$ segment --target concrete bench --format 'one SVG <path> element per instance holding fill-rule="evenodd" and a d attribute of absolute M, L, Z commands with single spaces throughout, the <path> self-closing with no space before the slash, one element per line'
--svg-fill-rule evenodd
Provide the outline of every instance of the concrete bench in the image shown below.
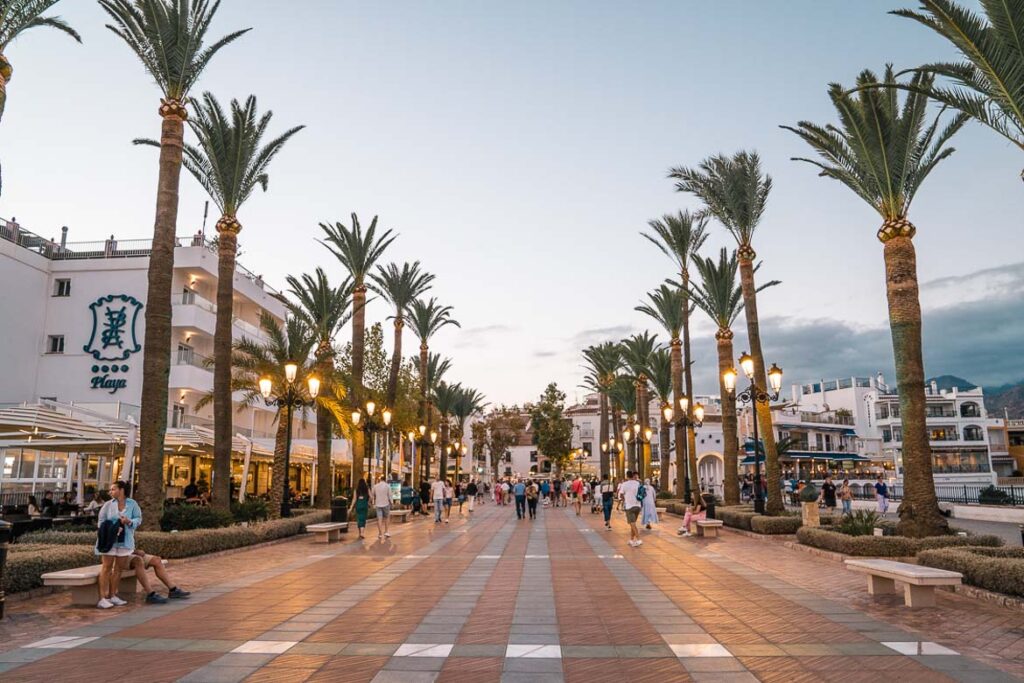
<path fill-rule="evenodd" d="M 398 523 L 404 523 L 408 521 L 412 510 L 405 509 L 400 510 L 391 510 L 389 514 L 390 518 Z"/>
<path fill-rule="evenodd" d="M 315 542 L 328 544 L 340 540 L 340 534 L 342 530 L 347 530 L 348 522 L 327 522 L 324 523 L 313 524 L 305 526 L 307 531 L 316 535 Z"/>
<path fill-rule="evenodd" d="M 846 569 L 868 575 L 868 591 L 871 596 L 896 593 L 896 583 L 902 583 L 904 587 L 904 601 L 906 606 L 913 608 L 935 606 L 935 586 L 960 585 L 962 581 L 962 574 L 955 572 L 890 560 L 878 559 L 867 559 L 863 560 L 845 560 Z"/>
<path fill-rule="evenodd" d="M 711 519 L 697 519 L 696 523 L 698 535 L 710 538 L 718 536 L 719 528 L 723 526 L 723 522 L 721 520 Z"/>
<path fill-rule="evenodd" d="M 101 565 L 97 564 L 79 568 L 47 573 L 41 576 L 44 586 L 68 587 L 71 593 L 73 605 L 88 606 L 95 606 L 100 599 L 98 578 L 100 573 Z M 122 571 L 117 594 L 121 596 L 138 592 L 138 583 L 134 569 Z M 165 566 L 170 563 L 166 560 L 162 560 Z"/>

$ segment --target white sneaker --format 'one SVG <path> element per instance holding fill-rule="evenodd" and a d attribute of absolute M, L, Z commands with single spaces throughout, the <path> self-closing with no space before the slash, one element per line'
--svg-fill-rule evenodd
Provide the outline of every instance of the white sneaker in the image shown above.
<path fill-rule="evenodd" d="M 128 602 L 115 595 L 108 599 L 110 603 L 115 606 L 124 606 Z"/>
<path fill-rule="evenodd" d="M 691 532 L 687 531 L 685 532 L 683 532 L 682 535 L 684 537 L 690 537 L 692 536 Z"/>
<path fill-rule="evenodd" d="M 97 604 L 97 608 L 102 609 L 110 609 L 115 605 L 111 601 L 105 598 L 101 598 Z"/>
<path fill-rule="evenodd" d="M 386 537 L 384 538 L 390 538 L 390 536 L 391 536 L 389 532 L 385 532 L 384 536 Z"/>
<path fill-rule="evenodd" d="M 643 542 L 641 539 L 637 539 L 635 542 L 635 546 L 639 546 L 643 544 Z"/>

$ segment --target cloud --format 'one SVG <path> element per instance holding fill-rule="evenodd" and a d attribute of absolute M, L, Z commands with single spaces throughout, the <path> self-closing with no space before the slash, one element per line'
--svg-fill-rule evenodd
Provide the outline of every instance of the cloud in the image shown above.
<path fill-rule="evenodd" d="M 570 341 L 573 349 L 577 351 L 585 346 L 599 344 L 606 341 L 619 341 L 634 332 L 634 328 L 627 325 L 623 325 L 582 330 L 573 336 Z"/>
<path fill-rule="evenodd" d="M 478 348 L 490 345 L 489 337 L 515 331 L 514 327 L 503 324 L 493 324 L 489 325 L 467 328 L 459 330 L 453 345 L 456 348 L 461 348 L 474 347 Z"/>
<path fill-rule="evenodd" d="M 559 352 L 548 350 L 538 350 L 533 353 L 534 358 L 547 358 L 554 357 L 560 355 Z"/>

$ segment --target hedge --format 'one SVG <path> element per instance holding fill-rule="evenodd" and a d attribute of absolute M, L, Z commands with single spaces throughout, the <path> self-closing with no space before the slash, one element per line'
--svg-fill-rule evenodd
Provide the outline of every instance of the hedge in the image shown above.
<path fill-rule="evenodd" d="M 917 557 L 919 564 L 962 573 L 966 584 L 1013 596 L 1024 596 L 1024 548 L 1008 548 L 980 547 L 971 545 L 966 547 L 933 549 L 920 552 Z"/>
<path fill-rule="evenodd" d="M 802 544 L 830 551 L 854 556 L 905 557 L 915 556 L 918 552 L 931 549 L 955 546 L 976 546 L 999 547 L 1003 545 L 1003 539 L 993 535 L 961 536 L 954 535 L 919 538 L 912 538 L 892 535 L 880 536 L 851 536 L 821 528 L 802 527 L 796 532 L 798 541 Z"/>
<path fill-rule="evenodd" d="M 20 544 L 12 544 L 10 548 L 4 572 L 3 589 L 10 594 L 42 586 L 41 575 L 45 573 L 81 567 L 99 563 L 92 547 L 51 545 L 45 546 L 33 544 L 25 549 L 18 548 Z"/>
<path fill-rule="evenodd" d="M 756 533 L 765 534 L 794 534 L 802 525 L 802 521 L 801 517 L 789 515 L 783 516 L 774 516 L 756 515 L 751 520 L 751 530 Z"/>

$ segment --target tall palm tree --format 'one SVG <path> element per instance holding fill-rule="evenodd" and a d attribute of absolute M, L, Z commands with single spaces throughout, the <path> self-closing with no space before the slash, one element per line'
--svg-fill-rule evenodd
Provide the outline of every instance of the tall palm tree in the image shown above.
<path fill-rule="evenodd" d="M 675 410 L 679 407 L 679 399 L 684 395 L 681 382 L 685 381 L 685 396 L 693 398 L 692 365 L 690 342 L 690 316 L 692 309 L 690 302 L 690 279 L 689 264 L 707 240 L 707 217 L 686 211 L 681 211 L 674 215 L 666 214 L 659 220 L 648 221 L 653 234 L 642 233 L 644 237 L 675 262 L 678 272 L 680 290 L 682 295 L 681 310 L 681 351 L 679 366 L 682 370 L 682 377 L 674 381 Z M 693 424 L 695 403 L 690 399 L 687 403 L 687 417 L 690 424 L 686 428 L 686 446 L 690 462 L 689 483 L 697 482 L 696 461 L 696 438 Z M 682 426 L 676 427 L 677 468 L 677 493 L 681 494 L 685 488 L 686 471 L 682 465 Z M 679 345 L 679 333 L 673 335 L 673 344 Z M 696 497 L 700 495 L 699 487 L 692 487 Z"/>
<path fill-rule="evenodd" d="M 378 266 L 377 273 L 372 276 L 373 281 L 380 292 L 394 307 L 394 345 L 387 388 L 386 404 L 393 408 L 396 402 L 398 378 L 402 357 L 402 335 L 407 309 L 411 302 L 423 295 L 430 287 L 435 276 L 429 273 L 420 271 L 420 262 L 406 263 L 400 268 L 393 262 L 386 267 Z"/>
<path fill-rule="evenodd" d="M 38 27 L 50 27 L 66 33 L 81 44 L 81 38 L 75 30 L 58 16 L 42 16 L 44 12 L 56 4 L 59 0 L 0 0 L 0 119 L 2 119 L 6 103 L 6 85 L 12 79 L 13 68 L 5 53 L 9 44 L 27 29 Z"/>
<path fill-rule="evenodd" d="M 350 403 L 353 408 L 361 408 L 364 391 L 363 383 L 365 346 L 365 308 L 367 301 L 367 278 L 371 275 L 373 268 L 386 249 L 397 238 L 390 229 L 377 236 L 377 226 L 378 216 L 374 216 L 369 227 L 364 232 L 356 214 L 351 213 L 352 227 L 346 226 L 340 222 L 319 224 L 325 235 L 323 242 L 346 269 L 352 285 L 353 306 L 352 327 L 352 372 L 350 392 Z M 363 477 L 363 464 L 366 456 L 365 443 L 359 431 L 354 436 L 352 481 L 354 487 L 356 481 Z"/>
<path fill-rule="evenodd" d="M 915 20 L 944 37 L 958 49 L 965 61 L 929 63 L 919 69 L 950 79 L 957 87 L 936 87 L 934 83 L 906 86 L 964 113 L 1003 136 L 1024 151 L 1024 0 L 980 0 L 984 18 L 949 0 L 919 0 L 923 13 L 910 10 L 895 10 L 892 14 Z"/>
<path fill-rule="evenodd" d="M 674 395 L 665 401 L 675 410 L 679 410 L 680 400 L 684 395 L 683 390 L 684 364 L 682 334 L 688 327 L 688 316 L 685 312 L 689 306 L 688 296 L 681 287 L 671 287 L 663 284 L 658 289 L 648 293 L 649 303 L 638 306 L 635 310 L 650 316 L 663 326 L 670 336 L 671 380 Z M 676 494 L 682 496 L 686 486 L 686 475 L 689 467 L 691 482 L 696 474 L 696 446 L 689 448 L 690 457 L 688 463 L 684 446 L 686 437 L 682 423 L 677 421 L 675 427 L 676 465 Z M 665 483 L 663 491 L 668 489 L 667 466 L 663 473 L 662 478 Z"/>
<path fill-rule="evenodd" d="M 466 423 L 469 418 L 478 413 L 489 404 L 484 400 L 485 396 L 475 389 L 466 387 L 460 388 L 459 395 L 452 412 L 457 422 L 460 440 L 465 444 L 466 428 Z M 455 451 L 454 455 L 456 464 L 455 479 L 459 480 L 459 464 L 462 458 L 461 453 Z"/>
<path fill-rule="evenodd" d="M 429 344 L 432 337 L 446 325 L 454 325 L 460 328 L 460 323 L 450 316 L 453 310 L 452 306 L 441 306 L 434 296 L 428 300 L 414 299 L 407 309 L 408 316 L 414 333 L 420 342 L 419 368 L 421 403 L 421 418 L 428 429 L 432 426 L 431 396 L 433 395 L 433 385 L 429 372 Z M 433 380 L 440 382 L 439 376 Z M 425 462 L 430 462 L 425 458 Z"/>
<path fill-rule="evenodd" d="M 730 157 L 719 155 L 706 159 L 696 168 L 672 168 L 668 176 L 677 180 L 676 190 L 693 194 L 704 202 L 708 212 L 724 226 L 736 241 L 750 353 L 754 360 L 755 371 L 754 383 L 761 391 L 767 388 L 767 380 L 760 334 L 756 297 L 757 288 L 754 281 L 754 261 L 757 256 L 751 244 L 757 227 L 763 215 L 772 184 L 771 177 L 762 173 L 760 159 L 756 152 L 741 151 Z M 755 402 L 757 416 L 766 450 L 765 475 L 767 483 L 767 513 L 773 515 L 783 514 L 784 508 L 779 483 L 781 475 L 773 431 L 770 407 L 767 403 Z"/>
<path fill-rule="evenodd" d="M 250 95 L 242 105 L 237 99 L 230 102 L 230 116 L 211 93 L 206 92 L 200 101 L 193 101 L 196 116 L 187 122 L 199 141 L 197 145 L 183 144 L 183 164 L 214 201 L 222 215 L 215 225 L 218 235 L 218 273 L 214 343 L 214 460 L 212 490 L 212 505 L 226 511 L 230 506 L 231 447 L 233 431 L 232 420 L 231 365 L 234 286 L 238 234 L 242 227 L 237 217 L 238 211 L 258 187 L 266 191 L 269 182 L 268 169 L 270 163 L 288 140 L 304 126 L 291 128 L 276 138 L 264 141 L 273 113 L 269 111 L 258 117 L 256 98 Z M 136 143 L 159 147 L 159 143 L 152 140 L 136 140 Z"/>
<path fill-rule="evenodd" d="M 451 368 L 452 363 L 450 358 L 443 358 L 439 353 L 429 353 L 426 368 L 427 401 L 423 404 L 426 417 L 422 423 L 427 426 L 429 432 L 433 425 L 433 394 L 444 380 L 445 376 Z M 423 466 L 423 475 L 428 481 L 430 476 L 430 466 L 433 453 L 429 450 L 422 459 Z M 434 448 L 433 444 L 430 448 Z"/>
<path fill-rule="evenodd" d="M 316 342 L 315 351 L 316 371 L 321 381 L 320 393 L 338 400 L 344 397 L 345 391 L 340 381 L 335 381 L 335 338 L 350 317 L 351 289 L 348 280 L 336 288 L 331 285 L 324 270 L 318 267 L 313 275 L 304 274 L 299 278 L 289 275 L 286 279 L 290 299 L 282 297 L 291 315 L 300 320 L 313 332 Z M 317 462 L 317 491 L 315 507 L 329 509 L 333 492 L 331 445 L 335 420 L 330 410 L 324 405 L 318 405 L 316 416 Z"/>
<path fill-rule="evenodd" d="M 617 375 L 608 388 L 608 392 L 612 415 L 613 430 L 620 445 L 617 458 L 616 470 L 620 478 L 624 477 L 628 457 L 629 469 L 636 469 L 636 464 L 630 449 L 624 442 L 622 432 L 625 426 L 621 419 L 621 414 L 631 415 L 636 412 L 637 405 L 636 398 L 636 390 L 634 382 L 628 375 Z"/>
<path fill-rule="evenodd" d="M 735 395 L 726 390 L 723 377 L 725 372 L 733 367 L 734 358 L 732 325 L 744 307 L 742 288 L 737 280 L 738 262 L 735 252 L 730 253 L 722 247 L 717 261 L 711 258 L 697 258 L 694 263 L 702 281 L 693 288 L 692 296 L 695 305 L 707 314 L 717 327 L 715 336 L 717 347 L 723 435 L 724 495 L 727 506 L 739 504 L 738 460 L 739 446 Z M 759 287 L 757 291 L 776 285 L 778 281 L 771 281 Z"/>
<path fill-rule="evenodd" d="M 447 469 L 448 463 L 447 458 L 450 441 L 450 417 L 454 412 L 460 398 L 461 390 L 461 383 L 449 384 L 442 382 L 433 390 L 433 401 L 440 415 L 440 451 L 438 476 L 441 480 L 447 478 Z"/>
<path fill-rule="evenodd" d="M 648 366 L 648 374 L 655 392 L 663 407 L 671 405 L 673 390 L 673 371 L 672 351 L 663 347 L 658 349 L 651 355 Z M 659 419 L 660 490 L 666 492 L 669 488 L 669 476 L 670 462 L 669 455 L 670 433 L 670 423 L 662 412 Z"/>
<path fill-rule="evenodd" d="M 608 477 L 610 472 L 609 452 L 603 448 L 610 441 L 609 404 L 608 391 L 615 379 L 617 372 L 622 368 L 621 349 L 617 343 L 608 341 L 596 346 L 591 346 L 583 350 L 583 354 L 589 373 L 587 380 L 590 387 L 599 394 L 600 418 L 599 434 L 602 447 L 600 458 L 601 478 Z"/>
<path fill-rule="evenodd" d="M 910 89 L 901 108 L 892 67 L 888 65 L 881 81 L 868 69 L 859 74 L 856 93 L 845 92 L 840 84 L 830 84 L 828 93 L 837 111 L 840 124 L 823 126 L 805 121 L 787 128 L 809 144 L 823 160 L 797 159 L 817 166 L 822 176 L 840 181 L 878 212 L 884 222 L 876 235 L 883 244 L 888 306 L 903 429 L 904 497 L 899 510 L 901 533 L 913 536 L 925 536 L 948 532 L 948 524 L 940 512 L 934 488 L 931 451 L 926 424 L 926 407 L 920 307 L 915 248 L 912 240 L 917 230 L 907 217 L 913 197 L 936 165 L 955 151 L 947 144 L 969 117 L 959 113 L 940 129 L 943 111 L 929 118 L 927 92 L 933 88 L 934 75 L 916 71 L 909 84 Z"/>
<path fill-rule="evenodd" d="M 655 336 L 646 331 L 641 334 L 635 334 L 628 338 L 621 341 L 623 361 L 634 383 L 636 394 L 636 419 L 641 426 L 641 430 L 645 430 L 650 425 L 649 412 L 648 378 L 647 371 L 651 356 L 659 346 Z M 648 454 L 642 447 L 638 446 L 639 456 L 635 465 L 642 475 L 646 476 L 648 469 Z"/>
<path fill-rule="evenodd" d="M 98 0 L 112 21 L 107 27 L 122 39 L 141 61 L 148 75 L 156 81 L 162 96 L 159 114 L 162 118 L 158 183 L 153 238 L 148 272 L 140 422 L 139 496 L 144 516 L 158 520 L 163 506 L 164 441 L 168 409 L 168 384 L 171 355 L 171 293 L 180 178 L 184 149 L 184 124 L 187 119 L 186 101 L 192 88 L 215 54 L 249 30 L 234 31 L 212 43 L 207 43 L 207 32 L 220 4 L 206 0 Z"/>

